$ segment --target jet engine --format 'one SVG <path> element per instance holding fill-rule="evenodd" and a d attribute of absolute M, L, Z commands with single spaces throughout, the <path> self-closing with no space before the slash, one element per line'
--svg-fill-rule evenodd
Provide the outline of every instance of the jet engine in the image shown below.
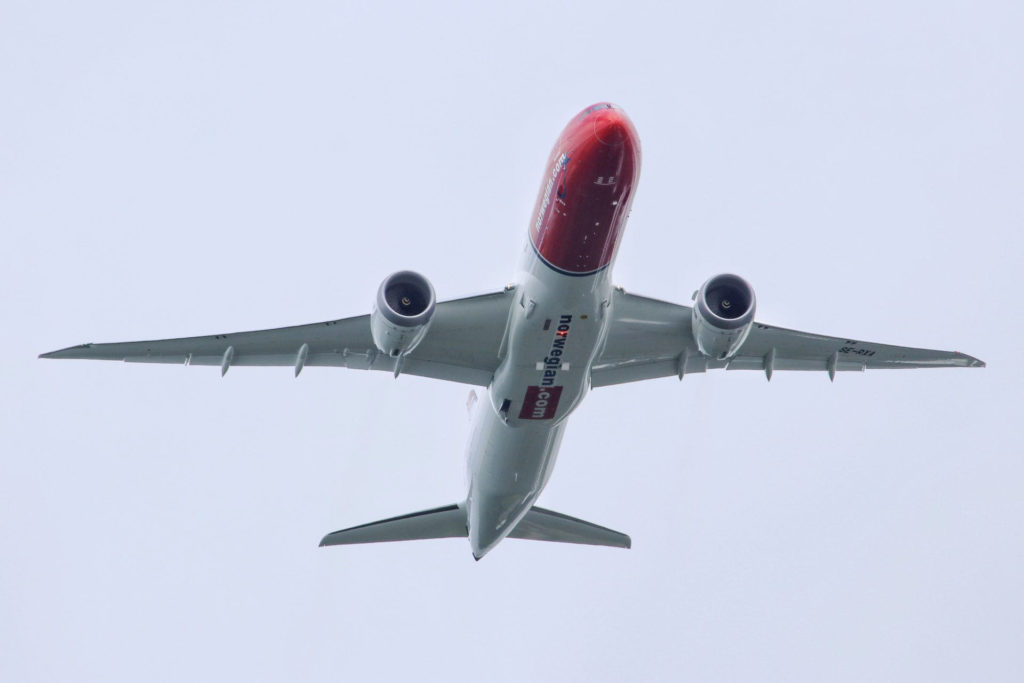
<path fill-rule="evenodd" d="M 724 360 L 734 355 L 746 339 L 754 320 L 756 301 L 753 289 L 744 279 L 732 274 L 724 274 L 713 277 L 705 282 L 695 294 L 695 304 L 692 310 L 692 330 L 700 352 L 709 358 Z"/>
<path fill-rule="evenodd" d="M 424 276 L 412 271 L 400 271 L 389 276 L 380 284 L 370 318 L 371 331 L 374 342 L 379 349 L 393 357 L 400 357 L 412 351 L 426 335 L 436 306 L 435 294 L 432 285 Z"/>

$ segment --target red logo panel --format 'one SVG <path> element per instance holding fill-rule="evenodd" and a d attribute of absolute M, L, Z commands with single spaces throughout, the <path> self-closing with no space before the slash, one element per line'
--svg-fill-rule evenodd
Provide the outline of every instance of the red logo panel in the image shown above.
<path fill-rule="evenodd" d="M 559 386 L 542 387 L 538 386 L 528 386 L 522 408 L 519 415 L 519 419 L 534 419 L 543 420 L 552 419 L 555 415 L 563 387 Z"/>

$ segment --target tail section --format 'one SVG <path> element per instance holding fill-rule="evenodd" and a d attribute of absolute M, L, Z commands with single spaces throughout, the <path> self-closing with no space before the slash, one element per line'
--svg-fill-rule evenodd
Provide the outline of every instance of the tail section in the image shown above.
<path fill-rule="evenodd" d="M 556 512 L 537 507 L 533 507 L 510 533 L 508 537 L 544 541 L 617 547 L 629 549 L 632 541 L 628 535 L 591 523 Z"/>
<path fill-rule="evenodd" d="M 467 516 L 464 505 L 455 504 L 395 517 L 330 533 L 322 539 L 319 546 L 343 545 L 458 537 L 468 537 Z M 626 548 L 631 548 L 631 540 L 628 535 L 575 518 L 534 506 L 507 536 L 511 538 Z"/>
<path fill-rule="evenodd" d="M 446 506 L 399 516 L 330 533 L 321 540 L 320 546 L 357 544 L 457 537 L 464 537 L 468 535 L 465 510 L 459 505 L 454 504 Z"/>

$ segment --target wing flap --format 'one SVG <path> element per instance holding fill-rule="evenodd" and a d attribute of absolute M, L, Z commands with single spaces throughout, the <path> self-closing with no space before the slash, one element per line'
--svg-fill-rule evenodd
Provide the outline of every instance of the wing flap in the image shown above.
<path fill-rule="evenodd" d="M 827 358 L 791 358 L 776 356 L 773 366 L 773 371 L 824 371 L 828 369 L 829 362 Z M 727 370 L 764 370 L 766 361 L 764 357 L 746 356 L 736 356 L 725 365 Z M 837 360 L 835 370 L 840 371 L 864 371 L 866 367 L 864 362 L 858 361 Z"/>

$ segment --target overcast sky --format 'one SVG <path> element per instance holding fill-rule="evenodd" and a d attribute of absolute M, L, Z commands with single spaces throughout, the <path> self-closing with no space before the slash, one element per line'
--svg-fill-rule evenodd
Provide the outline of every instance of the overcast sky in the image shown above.
<path fill-rule="evenodd" d="M 3 386 L 0 405 L 0 679 L 14 681 L 543 680 L 1018 681 L 1024 679 L 1024 449 L 1021 296 L 1024 235 L 1024 9 L 1020 2 L 662 3 L 511 3 L 497 14 L 471 3 L 419 9 L 388 3 L 67 3 L 7 1 L 0 8 L 0 304 Z M 509 540 L 476 564 L 464 539 L 319 550 L 320 536 L 335 529 L 461 500 L 465 496 L 466 385 L 334 369 L 235 368 L 222 380 L 216 368 L 36 360 L 36 354 L 73 344 L 260 329 L 366 313 L 382 278 L 405 267 L 426 273 L 442 299 L 498 289 L 511 279 L 550 146 L 572 114 L 601 99 L 624 106 L 643 140 L 643 171 L 614 278 L 629 291 L 682 302 L 713 273 L 737 272 L 753 283 L 764 323 L 882 342 L 961 350 L 988 361 L 987 369 L 819 374 L 712 373 L 595 390 L 572 417 L 554 474 L 539 504 L 632 534 L 632 551 Z"/>

